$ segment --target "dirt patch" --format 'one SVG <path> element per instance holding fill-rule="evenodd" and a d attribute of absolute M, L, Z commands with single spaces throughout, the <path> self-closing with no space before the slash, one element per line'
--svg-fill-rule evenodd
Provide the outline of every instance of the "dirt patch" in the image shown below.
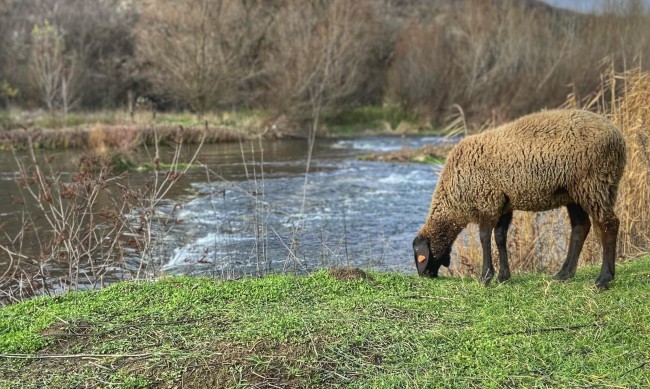
<path fill-rule="evenodd" d="M 341 281 L 349 281 L 362 279 L 365 280 L 373 280 L 367 273 L 357 268 L 353 268 L 345 267 L 343 268 L 330 268 L 329 272 L 331 276 Z"/>
<path fill-rule="evenodd" d="M 373 153 L 361 157 L 361 159 L 369 161 L 392 162 L 397 162 L 402 163 L 413 162 L 424 163 L 437 160 L 444 160 L 455 145 L 453 144 L 447 144 L 445 145 L 429 145 L 414 149 L 405 149 L 397 151 L 385 153 Z"/>
<path fill-rule="evenodd" d="M 44 337 L 56 337 L 79 336 L 91 334 L 96 326 L 96 325 L 90 322 L 83 320 L 70 320 L 67 322 L 57 322 L 44 329 L 41 333 Z"/>
<path fill-rule="evenodd" d="M 326 343 L 318 336 L 313 337 L 311 342 L 299 344 L 267 340 L 254 342 L 212 341 L 183 344 L 181 337 L 166 339 L 165 332 L 170 329 L 168 325 L 154 326 L 149 323 L 133 323 L 110 329 L 103 329 L 98 325 L 80 320 L 53 324 L 41 333 L 52 341 L 36 354 L 42 357 L 33 359 L 0 361 L 0 382 L 32 384 L 36 387 L 97 387 L 106 382 L 119 382 L 127 377 L 148 387 L 175 387 L 179 382 L 188 387 L 233 387 L 237 386 L 263 388 L 281 387 L 286 388 L 311 387 L 310 382 L 328 368 L 318 359 Z M 216 326 L 218 322 L 198 322 L 181 324 L 188 326 Z M 172 348 L 162 348 L 162 343 Z"/>
<path fill-rule="evenodd" d="M 280 343 L 261 341 L 252 346 L 226 342 L 218 342 L 211 345 L 202 352 L 202 356 L 186 367 L 181 377 L 182 383 L 188 387 L 230 387 L 243 385 L 247 387 L 266 388 L 278 387 L 287 388 L 297 388 L 310 386 L 303 380 L 316 373 L 317 366 L 316 359 L 316 350 L 322 350 L 321 345 Z"/>

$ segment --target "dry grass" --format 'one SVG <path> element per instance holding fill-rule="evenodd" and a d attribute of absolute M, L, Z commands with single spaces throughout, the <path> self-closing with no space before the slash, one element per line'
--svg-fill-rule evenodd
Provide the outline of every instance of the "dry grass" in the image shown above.
<path fill-rule="evenodd" d="M 650 130 L 647 126 L 650 121 L 650 73 L 635 69 L 618 75 L 612 71 L 606 79 L 600 92 L 592 100 L 591 105 L 586 108 L 597 106 L 599 112 L 609 115 L 611 120 L 623 131 L 627 142 L 627 166 L 621 183 L 617 205 L 617 212 L 621 220 L 621 228 L 619 236 L 619 252 L 621 256 L 627 258 L 637 256 L 650 250 L 650 148 L 649 144 Z"/>
<path fill-rule="evenodd" d="M 432 145 L 426 145 L 416 149 L 406 148 L 392 152 L 382 152 L 366 154 L 360 157 L 362 160 L 388 162 L 399 162 L 403 163 L 410 162 L 443 162 L 448 154 L 453 148 L 454 144 L 446 144 L 438 145 L 434 144 Z"/>
<path fill-rule="evenodd" d="M 119 150 L 132 149 L 144 145 L 154 145 L 158 143 L 176 143 L 182 138 L 184 143 L 213 143 L 235 141 L 249 137 L 247 133 L 226 127 L 206 125 L 195 125 L 186 127 L 177 125 L 156 125 L 152 124 L 140 125 L 136 124 L 113 125 L 98 124 L 91 126 L 83 126 L 74 128 L 56 129 L 44 129 L 40 128 L 20 129 L 0 132 L 0 150 L 17 149 L 24 149 L 31 143 L 34 148 L 54 149 L 59 148 L 89 148 L 94 150 L 106 148 Z"/>
<path fill-rule="evenodd" d="M 588 109 L 608 117 L 623 131 L 627 144 L 627 165 L 619 190 L 617 205 L 617 213 L 621 221 L 618 249 L 619 258 L 624 259 L 634 258 L 650 250 L 650 152 L 649 144 L 650 130 L 645 123 L 650 123 L 650 73 L 636 69 L 620 73 L 613 71 L 603 75 L 600 89 L 581 102 L 571 95 L 566 104 L 567 107 Z M 555 272 L 565 259 L 570 229 L 568 217 L 564 208 L 542 213 L 515 212 L 512 226 L 509 232 L 508 248 L 511 269 L 518 272 L 541 271 Z M 471 225 L 460 237 L 454 247 L 455 258 L 449 271 L 456 275 L 477 274 L 482 258 L 477 226 Z M 580 258 L 580 264 L 601 263 L 601 247 L 596 231 L 592 229 Z"/>

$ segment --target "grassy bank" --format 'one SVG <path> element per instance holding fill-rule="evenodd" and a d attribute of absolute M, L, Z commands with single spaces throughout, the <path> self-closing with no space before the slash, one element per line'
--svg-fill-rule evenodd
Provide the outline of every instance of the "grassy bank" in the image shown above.
<path fill-rule="evenodd" d="M 71 148 L 125 150 L 147 145 L 164 144 L 176 144 L 181 140 L 185 143 L 199 143 L 203 140 L 206 143 L 230 142 L 251 137 L 253 133 L 226 127 L 199 125 L 184 127 L 173 125 L 138 124 L 120 125 L 111 125 L 98 124 L 90 126 L 83 126 L 71 128 L 54 129 L 32 128 L 7 131 L 0 131 L 0 151 L 13 149 L 24 150 L 28 148 L 30 144 L 36 149 L 67 149 Z"/>
<path fill-rule="evenodd" d="M 400 134 L 417 133 L 423 131 L 429 133 L 433 133 L 433 129 L 431 123 L 421 117 L 415 112 L 406 110 L 397 105 L 386 104 L 382 106 L 368 106 L 352 107 L 342 111 L 334 113 L 326 112 L 323 119 L 325 130 L 329 133 L 336 136 L 354 136 L 367 134 L 371 135 L 376 134 Z"/>
<path fill-rule="evenodd" d="M 74 293 L 54 298 L 37 298 L 0 309 L 0 387 L 32 387 L 241 387 L 430 387 L 649 387 L 650 375 L 650 257 L 621 264 L 611 290 L 599 294 L 591 287 L 598 271 L 597 267 L 582 268 L 574 280 L 566 283 L 551 282 L 548 275 L 516 275 L 506 284 L 484 288 L 473 278 L 422 279 L 412 275 L 377 273 L 355 279 L 356 273 L 330 273 L 324 271 L 302 277 L 284 275 L 228 282 L 193 278 L 171 278 L 152 283 L 120 283 L 99 291 Z"/>
<path fill-rule="evenodd" d="M 205 132 L 205 143 L 234 141 L 260 136 L 271 138 L 287 136 L 306 136 L 308 129 L 286 117 L 260 111 L 244 111 L 209 113 L 200 118 L 189 112 L 137 112 L 131 117 L 127 112 L 118 110 L 80 113 L 74 113 L 64 116 L 59 113 L 36 112 L 0 109 L 0 151 L 13 148 L 23 149 L 28 148 L 30 138 L 34 147 L 47 149 L 92 147 L 97 136 L 107 139 L 107 147 L 116 147 L 150 145 L 156 141 L 171 142 L 182 137 L 186 143 L 198 143 Z M 318 135 L 335 136 L 349 136 L 416 133 L 420 131 L 432 132 L 430 124 L 418 124 L 420 120 L 415 113 L 405 111 L 395 106 L 379 106 L 353 107 L 340 112 L 329 112 L 324 115 Z"/>

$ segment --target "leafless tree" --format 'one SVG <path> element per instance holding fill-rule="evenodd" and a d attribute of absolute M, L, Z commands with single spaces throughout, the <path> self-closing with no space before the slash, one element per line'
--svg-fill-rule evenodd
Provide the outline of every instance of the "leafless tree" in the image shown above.
<path fill-rule="evenodd" d="M 254 52 L 273 20 L 273 15 L 265 12 L 261 1 L 190 0 L 179 2 L 168 0 L 150 0 L 144 8 L 138 31 L 138 54 L 149 66 L 151 79 L 160 91 L 167 91 L 188 104 L 202 116 L 208 108 L 235 100 L 238 87 L 257 74 L 257 63 Z"/>
<path fill-rule="evenodd" d="M 63 35 L 58 27 L 46 21 L 42 26 L 35 25 L 32 32 L 32 45 L 29 69 L 32 81 L 39 91 L 42 100 L 50 111 L 62 107 L 65 116 L 73 103 L 76 95 L 75 83 L 77 74 L 76 67 L 76 58 L 73 54 L 68 56 L 64 52 L 64 42 Z"/>
<path fill-rule="evenodd" d="M 268 39 L 269 43 L 265 55 L 265 68 L 268 80 L 267 104 L 282 113 L 288 113 L 299 119 L 317 121 L 323 109 L 330 109 L 349 98 L 359 90 L 364 71 L 370 60 L 373 53 L 373 22 L 376 21 L 375 2 L 369 1 L 354 1 L 331 0 L 322 2 L 287 2 L 286 6 L 279 10 L 279 18 L 282 22 L 276 24 Z"/>

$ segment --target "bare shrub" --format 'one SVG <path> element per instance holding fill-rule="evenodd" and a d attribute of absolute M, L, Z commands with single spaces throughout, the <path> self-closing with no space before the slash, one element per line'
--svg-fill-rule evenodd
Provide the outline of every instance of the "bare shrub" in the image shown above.
<path fill-rule="evenodd" d="M 285 6 L 279 9 L 277 17 L 283 23 L 276 23 L 269 32 L 268 41 L 264 54 L 264 68 L 268 85 L 265 101 L 266 105 L 278 113 L 288 114 L 297 120 L 309 123 L 320 114 L 323 109 L 339 109 L 341 103 L 349 100 L 361 88 L 365 69 L 371 58 L 373 51 L 373 24 L 377 17 L 374 2 L 365 0 L 352 2 L 340 0 L 333 0 L 325 2 L 287 2 Z"/>
<path fill-rule="evenodd" d="M 159 91 L 171 93 L 173 97 L 187 104 L 201 116 L 208 110 L 227 104 L 238 102 L 238 91 L 251 79 L 257 76 L 259 66 L 256 56 L 256 50 L 265 38 L 265 33 L 276 17 L 267 11 L 262 2 L 211 0 L 188 0 L 181 2 L 166 0 L 149 0 L 144 8 L 138 29 L 138 55 L 150 68 L 149 77 Z"/>
<path fill-rule="evenodd" d="M 22 195 L 20 202 L 26 206 L 19 219 L 21 228 L 12 234 L 1 227 L 0 250 L 8 259 L 0 276 L 0 302 L 12 301 L 41 294 L 57 294 L 68 290 L 101 288 L 107 275 L 112 279 L 137 279 L 157 276 L 162 264 L 158 240 L 162 238 L 176 222 L 174 214 L 175 206 L 166 212 L 160 209 L 164 199 L 173 186 L 183 177 L 189 167 L 179 168 L 181 143 L 179 144 L 168 169 L 160 169 L 160 159 L 156 153 L 150 178 L 140 185 L 132 185 L 127 173 L 117 174 L 112 156 L 92 153 L 80 158 L 76 173 L 64 174 L 53 167 L 52 158 L 37 156 L 31 147 L 27 162 L 16 156 L 19 174 L 17 179 Z"/>
<path fill-rule="evenodd" d="M 436 121 L 443 121 L 449 109 L 455 104 L 461 105 L 475 127 L 485 122 L 500 123 L 536 110 L 555 107 L 561 104 L 570 92 L 583 97 L 597 87 L 600 74 L 611 60 L 620 68 L 639 59 L 645 64 L 650 56 L 650 40 L 647 33 L 648 15 L 633 4 L 617 8 L 614 12 L 586 15 L 576 13 L 553 11 L 543 7 L 528 7 L 516 1 L 492 2 L 469 0 L 458 6 L 440 6 L 435 17 L 429 19 L 413 18 L 404 23 L 395 47 L 395 55 L 387 72 L 387 97 Z"/>

